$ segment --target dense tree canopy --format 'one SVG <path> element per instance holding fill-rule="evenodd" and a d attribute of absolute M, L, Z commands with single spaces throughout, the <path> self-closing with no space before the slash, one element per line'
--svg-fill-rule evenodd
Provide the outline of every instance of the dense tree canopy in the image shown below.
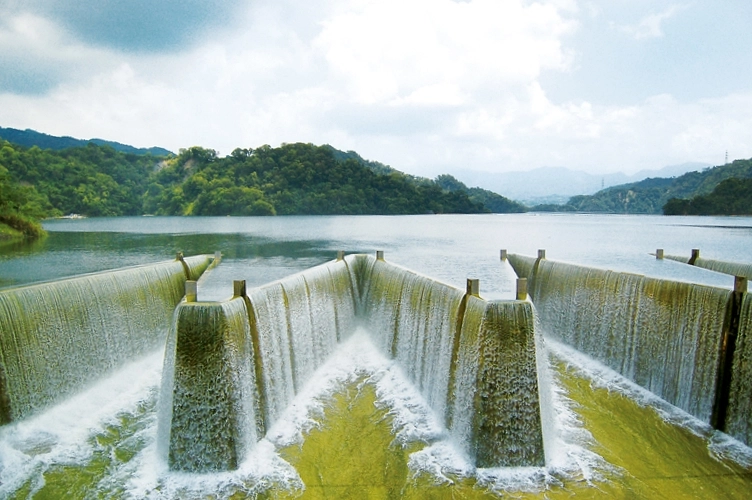
<path fill-rule="evenodd" d="M 343 153 L 327 145 L 285 144 L 278 148 L 265 145 L 255 149 L 236 149 L 228 156 L 221 158 L 215 150 L 197 147 L 181 150 L 179 154 L 160 157 L 119 152 L 111 147 L 93 144 L 56 151 L 24 147 L 0 140 L 0 181 L 2 185 L 3 206 L 32 218 L 74 213 L 89 216 L 112 216 L 145 214 L 174 215 L 407 214 L 442 213 L 518 212 L 525 208 L 494 193 L 477 188 L 468 188 L 455 179 L 451 186 L 447 184 L 448 176 L 441 176 L 437 181 L 409 176 L 382 164 L 365 160 L 353 152 Z"/>
<path fill-rule="evenodd" d="M 471 213 L 485 212 L 483 204 L 472 202 L 465 193 L 448 192 L 432 181 L 418 183 L 396 171 L 380 175 L 353 158 L 336 159 L 332 147 L 298 143 L 274 148 L 263 146 L 256 149 L 236 149 L 226 157 L 220 159 L 214 151 L 196 147 L 181 151 L 178 156 L 167 161 L 165 166 L 155 176 L 145 195 L 144 205 L 147 210 L 164 215 L 205 215 L 378 214 Z"/>
<path fill-rule="evenodd" d="M 73 148 L 60 151 L 42 150 L 36 146 L 26 149 L 7 142 L 0 142 L 0 164 L 6 168 L 14 181 L 24 185 L 32 186 L 49 203 L 52 210 L 47 215 L 75 213 L 95 216 L 136 215 L 142 213 L 142 195 L 155 162 L 152 156 L 120 153 L 108 146 L 98 146 L 91 144 L 82 148 Z"/>
<path fill-rule="evenodd" d="M 46 215 L 51 209 L 50 203 L 31 186 L 22 185 L 14 181 L 6 168 L 0 162 L 0 223 L 10 227 L 26 236 L 37 236 L 42 234 L 42 229 L 36 221 Z"/>
<path fill-rule="evenodd" d="M 664 215 L 752 215 L 752 178 L 730 178 L 720 182 L 710 194 L 697 196 L 689 199 L 672 198 L 663 206 Z"/>
<path fill-rule="evenodd" d="M 690 172 L 675 178 L 651 178 L 635 183 L 611 187 L 594 194 L 572 197 L 566 205 L 557 207 L 534 207 L 534 210 L 545 210 L 588 212 L 646 214 L 679 213 L 690 210 L 684 202 L 696 197 L 702 197 L 696 203 L 698 207 L 706 203 L 705 198 L 727 179 L 743 179 L 752 177 L 752 159 L 748 160 L 738 160 L 726 165 L 709 168 L 702 171 Z M 727 197 L 735 196 L 727 192 Z"/>

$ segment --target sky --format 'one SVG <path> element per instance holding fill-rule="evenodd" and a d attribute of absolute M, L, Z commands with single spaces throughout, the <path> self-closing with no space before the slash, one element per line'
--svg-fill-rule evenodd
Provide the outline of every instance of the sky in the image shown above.
<path fill-rule="evenodd" d="M 296 142 L 328 144 L 413 174 L 430 177 L 463 169 L 487 172 L 523 171 L 541 167 L 565 167 L 592 173 L 633 172 L 689 162 L 724 163 L 726 151 L 730 160 L 752 157 L 752 4 L 749 0 L 685 0 L 662 2 L 651 0 L 305 0 L 0 0 L 0 126 L 86 139 L 101 138 L 142 147 L 160 146 L 175 151 L 197 145 L 228 155 L 235 149 Z"/>

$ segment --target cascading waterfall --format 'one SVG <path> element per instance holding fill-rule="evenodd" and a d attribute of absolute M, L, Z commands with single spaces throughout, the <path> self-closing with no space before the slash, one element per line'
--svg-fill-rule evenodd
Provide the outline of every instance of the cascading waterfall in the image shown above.
<path fill-rule="evenodd" d="M 649 278 L 643 276 L 584 267 L 538 259 L 531 269 L 530 258 L 520 259 L 516 256 L 509 256 L 514 266 L 532 273 L 531 294 L 542 325 L 548 334 L 567 343 L 600 361 L 669 402 L 706 422 L 711 422 L 716 394 L 716 387 L 727 305 L 732 292 L 707 286 Z"/>
<path fill-rule="evenodd" d="M 365 300 L 368 328 L 376 338 L 376 344 L 386 353 L 398 361 L 409 378 L 417 387 L 437 414 L 444 415 L 446 411 L 450 377 L 452 372 L 452 358 L 456 335 L 458 314 L 464 294 L 458 289 L 444 285 L 425 277 L 378 260 L 373 267 Z"/>
<path fill-rule="evenodd" d="M 180 370 L 181 342 L 189 346 L 189 352 L 206 343 L 211 346 L 237 345 L 228 339 L 243 338 L 254 358 L 252 371 L 258 384 L 243 379 L 256 390 L 258 433 L 271 427 L 316 369 L 333 353 L 339 341 L 348 337 L 359 320 L 368 324 L 382 350 L 397 361 L 437 414 L 443 417 L 452 435 L 479 467 L 539 465 L 545 464 L 539 407 L 532 308 L 528 302 L 489 302 L 372 257 L 357 254 L 246 292 L 244 309 L 229 310 L 224 303 L 181 304 L 176 314 L 176 341 L 168 342 L 168 349 L 176 349 L 175 364 L 164 364 L 175 372 L 164 376 L 179 394 L 186 387 L 200 387 L 212 402 L 198 411 L 174 399 L 167 411 L 172 411 L 170 434 L 169 455 L 172 468 L 199 472 L 235 468 L 240 455 L 234 450 L 246 444 L 227 445 L 239 420 L 223 411 L 233 408 L 232 384 L 224 381 L 238 363 L 236 354 L 226 354 L 230 348 L 201 348 L 200 361 L 188 360 L 191 366 L 201 366 L 205 358 L 226 365 L 207 374 Z M 235 321 L 246 320 L 249 334 L 228 332 L 241 332 Z M 205 423 L 212 410 L 224 424 Z M 201 458 L 178 458 L 181 453 L 201 453 Z M 194 377 L 194 381 L 182 382 L 179 377 Z M 206 443 L 195 449 L 188 443 Z M 200 396 L 190 396 L 199 404 Z"/>
<path fill-rule="evenodd" d="M 336 347 L 338 341 L 349 336 L 354 329 L 355 300 L 348 267 L 344 261 L 335 261 L 249 291 L 248 296 L 252 318 L 251 323 L 257 331 L 259 361 L 262 366 L 266 429 L 270 427 L 315 370 L 329 357 Z"/>
<path fill-rule="evenodd" d="M 693 260 L 685 257 L 669 255 L 664 255 L 663 259 L 671 260 L 687 264 L 691 261 L 691 265 L 717 272 L 733 276 L 738 276 L 752 279 L 752 264 L 739 263 L 733 262 L 723 261 L 698 257 Z"/>
<path fill-rule="evenodd" d="M 717 374 L 727 306 L 730 294 L 727 290 L 705 286 L 645 278 L 637 307 L 638 312 L 636 330 L 639 334 L 635 357 L 638 363 L 635 369 L 635 382 L 682 409 L 706 422 L 711 420 L 716 389 Z"/>
<path fill-rule="evenodd" d="M 528 302 L 488 302 L 484 312 L 478 343 L 479 356 L 477 361 L 476 388 L 476 405 L 472 413 L 473 427 L 472 453 L 478 465 L 496 466 L 500 464 L 512 466 L 537 465 L 543 466 L 545 462 L 540 411 L 533 311 Z M 473 358 L 464 360 L 467 364 Z M 455 414 L 462 408 L 455 408 Z"/>
<path fill-rule="evenodd" d="M 733 360 L 728 409 L 726 424 L 726 432 L 738 439 L 748 444 L 752 444 L 752 382 L 752 331 L 752 296 L 746 294 L 742 303 L 739 320 L 739 330 L 736 339 L 736 347 Z"/>
<path fill-rule="evenodd" d="M 171 409 L 167 417 L 162 417 L 160 433 L 169 435 L 168 462 L 172 468 L 191 471 L 225 470 L 235 468 L 258 438 L 256 413 L 259 405 L 259 396 L 256 388 L 254 360 L 246 303 L 241 297 L 223 303 L 184 303 L 176 311 L 172 335 L 176 337 L 167 344 L 174 349 L 166 351 L 165 365 L 173 370 L 167 381 L 169 387 L 163 387 L 162 394 L 166 399 L 162 404 Z M 181 432 L 168 432 L 170 428 L 181 429 Z"/>
<path fill-rule="evenodd" d="M 532 281 L 534 268 L 538 259 L 532 257 L 515 254 L 508 254 L 507 260 L 519 278 L 525 278 Z"/>
<path fill-rule="evenodd" d="M 383 261 L 374 261 L 366 268 L 370 270 L 364 300 L 365 319 L 382 349 L 397 361 L 437 414 L 441 415 L 452 436 L 479 467 L 543 465 L 544 459 L 535 356 L 535 336 L 531 304 L 516 301 L 490 302 Z"/>
<path fill-rule="evenodd" d="M 130 360 L 155 348 L 164 341 L 172 311 L 183 295 L 186 277 L 181 261 L 163 263 L 93 274 L 51 282 L 0 291 L 0 420 L 0 424 L 26 417 L 62 399 Z M 207 255 L 185 259 L 198 273 L 210 264 Z"/>
<path fill-rule="evenodd" d="M 347 264 L 342 260 L 323 265 L 264 286 L 247 291 L 246 296 L 219 303 L 182 303 L 175 313 L 175 339 L 167 343 L 164 382 L 174 387 L 174 397 L 160 408 L 169 415 L 160 417 L 162 446 L 166 446 L 170 465 L 173 469 L 189 471 L 216 471 L 236 468 L 250 445 L 272 426 L 312 374 L 334 352 L 339 339 L 347 338 L 355 328 L 353 287 Z M 252 405 L 241 408 L 240 401 L 253 401 Z M 251 426 L 255 431 L 242 433 L 243 427 Z M 169 392 L 169 388 L 163 387 L 163 396 Z"/>
<path fill-rule="evenodd" d="M 257 362 L 261 367 L 260 371 L 262 375 L 262 394 L 265 404 L 263 410 L 264 422 L 272 423 L 276 421 L 280 414 L 295 395 L 295 389 L 293 377 L 294 369 L 292 364 L 295 360 L 291 348 L 287 325 L 287 315 L 283 287 L 276 285 L 260 289 L 249 290 L 248 297 L 253 305 L 251 314 L 252 320 L 252 327 L 258 332 L 254 337 L 258 344 L 255 348 L 258 356 Z"/>

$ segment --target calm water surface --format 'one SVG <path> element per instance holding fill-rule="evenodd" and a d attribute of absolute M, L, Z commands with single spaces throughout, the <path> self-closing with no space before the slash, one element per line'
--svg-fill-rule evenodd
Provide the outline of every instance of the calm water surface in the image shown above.
<path fill-rule="evenodd" d="M 338 250 L 369 253 L 384 249 L 386 259 L 462 288 L 466 278 L 481 278 L 481 293 L 488 298 L 501 298 L 512 292 L 513 280 L 499 263 L 499 250 L 503 248 L 514 254 L 536 255 L 538 249 L 546 249 L 549 259 L 730 287 L 730 278 L 669 261 L 657 261 L 648 254 L 662 247 L 667 254 L 689 256 L 692 248 L 701 248 L 703 258 L 747 262 L 752 258 L 752 217 L 679 217 L 557 214 L 497 214 L 485 215 L 251 217 L 135 217 L 45 221 L 50 237 L 32 244 L 8 244 L 0 247 L 0 286 L 10 286 L 168 259 L 180 251 L 188 255 L 221 251 L 225 260 L 221 268 L 231 290 L 231 279 L 245 279 L 253 286 L 332 259 Z"/>

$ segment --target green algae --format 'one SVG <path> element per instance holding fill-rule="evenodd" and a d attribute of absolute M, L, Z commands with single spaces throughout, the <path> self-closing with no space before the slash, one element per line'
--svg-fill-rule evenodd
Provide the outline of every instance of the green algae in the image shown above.
<path fill-rule="evenodd" d="M 350 385 L 334 397 L 327 407 L 321 427 L 311 430 L 301 447 L 293 446 L 281 450 L 281 455 L 296 468 L 305 485 L 304 498 L 399 498 L 409 476 L 408 462 L 409 454 L 416 447 L 404 448 L 395 440 L 386 410 L 375 405 L 376 397 L 373 385 Z"/>
<path fill-rule="evenodd" d="M 711 456 L 707 439 L 692 433 L 689 429 L 668 423 L 652 408 L 643 407 L 622 394 L 610 392 L 606 388 L 591 387 L 591 381 L 562 363 L 557 367 L 561 382 L 578 405 L 577 411 L 585 427 L 592 435 L 596 443 L 593 450 L 611 464 L 621 469 L 622 473 L 612 478 L 613 484 L 609 487 L 617 497 L 626 498 L 748 498 L 752 487 L 752 469 L 746 469 L 727 459 Z"/>
<path fill-rule="evenodd" d="M 140 403 L 133 413 L 122 413 L 117 415 L 114 422 L 99 433 L 89 439 L 88 444 L 92 450 L 90 458 L 85 464 L 75 463 L 54 463 L 39 476 L 31 477 L 11 498 L 17 500 L 32 498 L 41 500 L 76 499 L 105 499 L 126 497 L 125 486 L 117 481 L 117 471 L 133 459 L 149 443 L 144 433 L 151 424 L 151 420 L 156 410 L 156 393 L 154 390 L 148 398 Z"/>
<path fill-rule="evenodd" d="M 666 422 L 655 409 L 643 406 L 621 394 L 592 386 L 592 381 L 579 371 L 560 362 L 555 366 L 556 376 L 568 396 L 576 402 L 575 411 L 594 439 L 593 450 L 614 467 L 601 473 L 605 480 L 589 481 L 577 477 L 563 478 L 539 485 L 538 491 L 493 491 L 479 484 L 472 478 L 455 477 L 441 481 L 425 472 L 410 471 L 407 465 L 410 454 L 422 448 L 418 443 L 404 449 L 395 442 L 387 410 L 377 408 L 374 389 L 370 385 L 352 386 L 337 394 L 326 412 L 322 425 L 308 433 L 302 446 L 283 449 L 283 455 L 297 470 L 306 486 L 303 492 L 291 493 L 291 497 L 310 498 L 404 498 L 411 499 L 506 498 L 642 498 L 646 499 L 679 498 L 748 498 L 752 485 L 752 469 L 747 469 L 727 459 L 716 457 L 709 452 L 707 439 L 692 433 L 689 429 Z"/>
<path fill-rule="evenodd" d="M 620 393 L 600 387 L 586 374 L 562 361 L 555 361 L 553 375 L 585 428 L 593 437 L 590 448 L 613 467 L 599 471 L 599 480 L 558 476 L 547 482 L 541 481 L 534 491 L 494 491 L 470 477 L 445 476 L 439 479 L 427 472 L 411 470 L 409 464 L 410 454 L 423 449 L 426 443 L 411 443 L 404 446 L 396 439 L 388 409 L 377 403 L 376 388 L 361 379 L 344 387 L 325 402 L 325 409 L 316 426 L 305 435 L 301 444 L 277 450 L 297 471 L 304 485 L 303 489 L 286 490 L 278 485 L 264 489 L 250 483 L 219 492 L 190 493 L 189 498 L 342 499 L 475 499 L 490 498 L 551 499 L 576 498 L 705 499 L 748 498 L 752 487 L 752 468 L 746 468 L 709 452 L 707 438 L 694 434 L 688 429 L 665 421 L 655 409 L 641 405 Z M 89 440 L 94 452 L 84 465 L 55 464 L 43 473 L 43 479 L 30 480 L 11 497 L 15 499 L 102 498 L 128 498 L 121 480 L 127 463 L 148 445 L 143 433 L 154 417 L 156 394 L 132 413 L 118 415 L 117 420 Z"/>

